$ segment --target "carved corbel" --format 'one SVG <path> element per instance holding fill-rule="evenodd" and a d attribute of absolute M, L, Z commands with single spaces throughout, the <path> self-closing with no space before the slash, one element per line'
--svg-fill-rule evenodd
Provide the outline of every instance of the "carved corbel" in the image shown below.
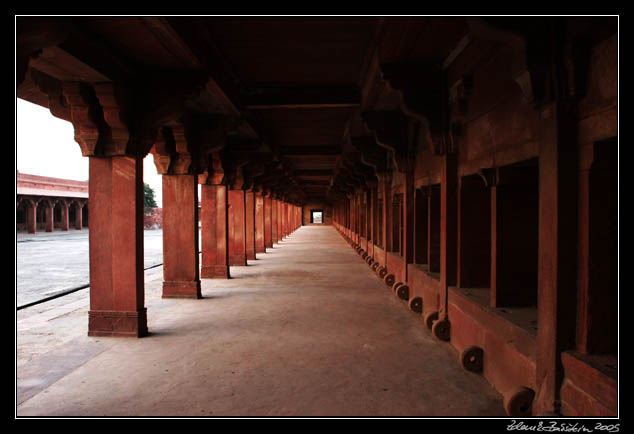
<path fill-rule="evenodd" d="M 48 106 L 52 115 L 56 117 L 72 123 L 71 110 L 63 94 L 62 87 L 62 83 L 46 74 L 36 70 L 31 70 L 31 76 L 33 81 L 43 93 L 47 95 L 48 99 Z"/>
<path fill-rule="evenodd" d="M 162 175 L 173 175 L 194 173 L 192 165 L 192 152 L 190 148 L 190 144 L 188 144 L 182 127 L 162 127 L 154 145 L 151 150 L 158 173 Z"/>
<path fill-rule="evenodd" d="M 111 83 L 99 83 L 94 85 L 95 92 L 101 106 L 105 123 L 110 127 L 104 133 L 102 140 L 104 148 L 104 155 L 123 155 L 129 152 L 127 148 L 130 140 L 129 121 L 129 114 L 128 112 L 130 103 L 128 93 L 123 89 Z"/>
<path fill-rule="evenodd" d="M 442 71 L 438 65 L 420 62 L 400 62 L 381 65 L 382 76 L 390 88 L 398 92 L 401 100 L 401 110 L 410 120 L 408 128 L 408 139 L 412 148 L 431 148 L 432 152 L 439 154 L 443 153 L 442 142 L 438 143 L 445 125 L 444 119 L 445 115 L 444 92 L 445 85 L 443 81 Z M 407 171 L 399 168 L 399 171 Z"/>
<path fill-rule="evenodd" d="M 220 151 L 225 174 L 225 181 L 231 190 L 242 190 L 245 184 L 243 168 L 249 161 L 248 156 L 241 154 L 237 154 L 230 151 L 226 148 L 225 148 Z"/>
<path fill-rule="evenodd" d="M 196 174 L 198 170 L 195 159 L 197 149 L 194 148 L 194 144 L 190 142 L 186 139 L 184 128 L 181 126 L 176 126 L 171 128 L 171 132 L 175 143 L 176 158 L 172 165 L 173 174 Z"/>
<path fill-rule="evenodd" d="M 62 83 L 43 73 L 33 70 L 31 76 L 40 90 L 48 96 L 49 109 L 54 116 L 73 123 L 75 141 L 79 144 L 83 156 L 95 156 L 101 153 L 104 134 L 108 128 L 103 119 L 101 107 L 93 89 L 85 83 L 71 82 Z"/>
<path fill-rule="evenodd" d="M 362 119 L 367 129 L 373 134 L 377 144 L 391 151 L 393 155 L 393 162 L 395 167 L 400 171 L 405 172 L 413 170 L 415 145 L 416 139 L 418 138 L 416 126 L 400 111 L 392 110 L 384 111 L 370 111 L 362 113 Z"/>
<path fill-rule="evenodd" d="M 449 90 L 449 103 L 451 108 L 455 110 L 456 118 L 463 118 L 467 113 L 468 105 L 468 101 L 472 94 L 473 88 L 473 76 L 470 74 L 466 74 L 461 77 L 453 84 Z"/>
<path fill-rule="evenodd" d="M 82 155 L 87 156 L 94 156 L 103 152 L 102 141 L 103 134 L 106 130 L 98 100 L 92 88 L 82 83 L 74 82 L 69 83 L 63 83 L 62 88 L 63 94 L 70 108 L 72 121 L 74 128 L 74 136 L 82 151 Z"/>
<path fill-rule="evenodd" d="M 488 40 L 501 44 L 511 51 L 513 60 L 511 67 L 512 78 L 520 88 L 525 102 L 538 107 L 553 97 L 551 86 L 552 61 L 551 21 L 547 18 L 537 22 L 532 20 L 529 25 L 521 23 L 514 19 L 494 18 L 487 19 L 471 17 L 466 20 L 474 39 Z"/>
<path fill-rule="evenodd" d="M 494 187 L 499 185 L 501 180 L 500 177 L 500 172 L 499 168 L 486 168 L 478 170 L 478 174 L 482 179 L 486 187 Z"/>
<path fill-rule="evenodd" d="M 401 110 L 408 116 L 425 124 L 430 131 L 440 130 L 442 126 L 442 75 L 440 67 L 430 63 L 390 63 L 380 65 L 382 76 L 391 89 L 399 92 L 401 99 Z"/>
<path fill-rule="evenodd" d="M 568 86 L 567 93 L 567 97 L 578 100 L 581 99 L 586 95 L 588 78 L 592 53 L 592 44 L 589 36 L 584 35 L 570 37 L 566 42 L 564 55 L 567 73 L 567 82 Z"/>
<path fill-rule="evenodd" d="M 386 171 L 377 172 L 377 176 L 379 184 L 384 184 L 391 185 L 393 177 L 393 175 L 391 171 L 390 170 L 386 170 Z"/>
<path fill-rule="evenodd" d="M 256 178 L 264 173 L 265 171 L 264 163 L 262 161 L 258 161 L 258 157 L 252 154 L 250 159 L 247 164 L 243 167 L 243 176 L 244 180 L 243 189 L 254 191 L 254 192 L 259 189 L 257 185 Z"/>

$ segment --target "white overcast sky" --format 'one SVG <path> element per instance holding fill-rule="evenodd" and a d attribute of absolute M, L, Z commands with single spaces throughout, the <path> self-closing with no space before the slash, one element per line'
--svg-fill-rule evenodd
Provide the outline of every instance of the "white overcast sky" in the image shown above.
<path fill-rule="evenodd" d="M 54 117 L 48 109 L 17 98 L 16 113 L 16 169 L 21 173 L 84 181 L 88 181 L 88 158 L 82 156 L 79 145 L 74 139 L 74 130 L 71 123 Z M 148 183 L 154 190 L 158 206 L 162 207 L 162 178 L 157 173 L 151 154 L 144 159 L 144 182 Z"/>

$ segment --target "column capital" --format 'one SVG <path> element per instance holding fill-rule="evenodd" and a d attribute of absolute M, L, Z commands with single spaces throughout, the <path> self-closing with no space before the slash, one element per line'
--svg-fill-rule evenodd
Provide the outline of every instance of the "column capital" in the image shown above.
<path fill-rule="evenodd" d="M 181 125 L 171 127 L 164 127 L 160 128 L 155 142 L 150 151 L 153 156 L 157 172 L 162 175 L 178 175 L 197 174 L 198 169 L 195 158 L 197 154 L 197 150 L 191 142 L 186 139 L 184 127 Z"/>

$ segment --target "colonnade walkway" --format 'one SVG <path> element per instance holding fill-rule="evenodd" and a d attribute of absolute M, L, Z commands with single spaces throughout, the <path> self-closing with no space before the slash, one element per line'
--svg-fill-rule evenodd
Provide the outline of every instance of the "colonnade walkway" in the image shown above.
<path fill-rule="evenodd" d="M 231 267 L 232 280 L 202 279 L 202 300 L 160 298 L 162 275 L 155 270 L 145 278 L 149 336 L 142 338 L 93 338 L 87 336 L 87 299 L 74 301 L 77 309 L 44 309 L 20 321 L 30 321 L 39 334 L 51 332 L 52 345 L 20 362 L 20 348 L 36 340 L 26 332 L 18 333 L 18 381 L 17 416 L 288 416 L 472 416 L 505 417 L 502 398 L 480 375 L 465 371 L 458 362 L 458 354 L 451 346 L 436 339 L 413 312 L 385 286 L 332 226 L 304 226 L 244 267 Z"/>

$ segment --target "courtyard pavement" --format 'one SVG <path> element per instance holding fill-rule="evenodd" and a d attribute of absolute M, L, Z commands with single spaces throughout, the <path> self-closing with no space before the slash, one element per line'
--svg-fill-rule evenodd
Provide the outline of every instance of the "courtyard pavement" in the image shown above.
<path fill-rule="evenodd" d="M 72 229 L 67 232 L 57 230 L 51 233 L 47 232 L 39 232 L 35 234 L 31 234 L 20 232 L 16 234 L 16 307 L 50 296 L 65 290 L 89 284 L 89 260 L 88 239 L 89 229 L 77 230 Z M 162 230 L 144 230 L 144 268 L 162 263 Z"/>

